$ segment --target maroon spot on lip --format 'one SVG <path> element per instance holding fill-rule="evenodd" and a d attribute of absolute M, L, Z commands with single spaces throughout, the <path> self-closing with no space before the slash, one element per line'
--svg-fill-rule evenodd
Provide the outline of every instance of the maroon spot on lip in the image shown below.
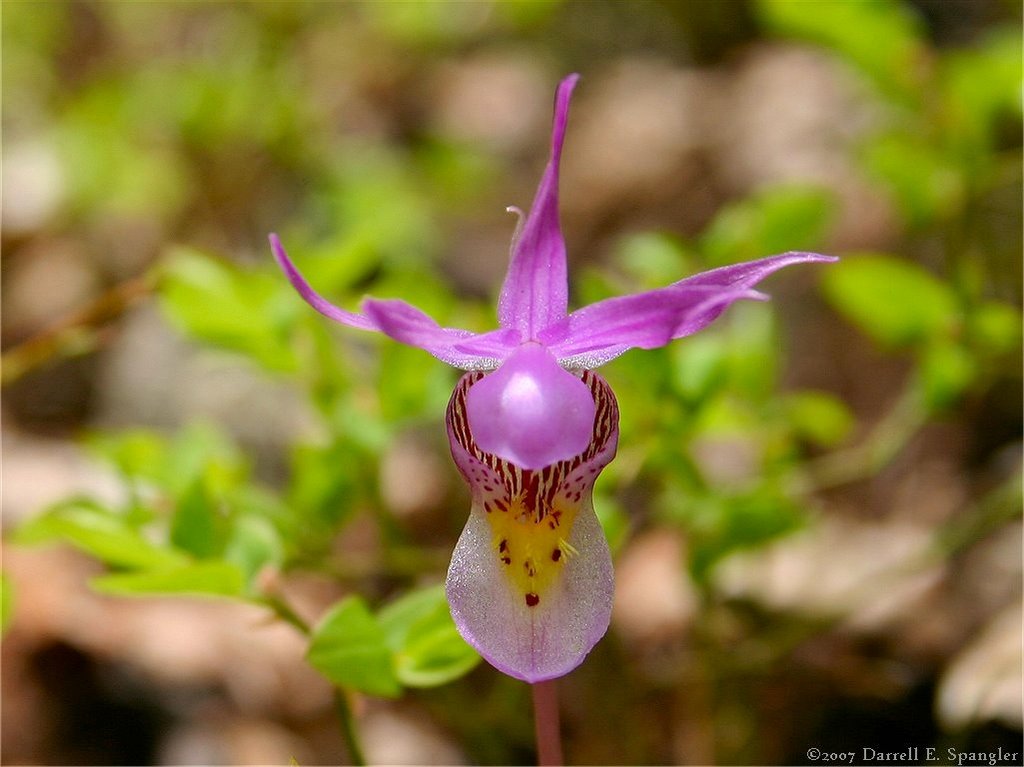
<path fill-rule="evenodd" d="M 540 600 L 538 594 L 532 593 L 525 593 L 525 601 L 528 607 L 532 607 L 536 606 Z"/>

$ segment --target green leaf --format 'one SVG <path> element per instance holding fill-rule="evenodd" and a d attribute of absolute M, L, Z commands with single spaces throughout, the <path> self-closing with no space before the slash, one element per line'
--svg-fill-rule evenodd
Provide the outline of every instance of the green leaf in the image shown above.
<path fill-rule="evenodd" d="M 965 193 L 965 178 L 946 152 L 929 144 L 921 135 L 895 133 L 877 137 L 864 147 L 862 158 L 869 174 L 888 186 L 897 204 L 909 223 L 915 226 L 924 226 L 937 219 L 947 218 L 961 208 Z"/>
<path fill-rule="evenodd" d="M 13 615 L 14 597 L 14 591 L 12 583 L 6 572 L 0 572 L 0 634 L 6 633 Z"/>
<path fill-rule="evenodd" d="M 831 267 L 824 275 L 824 288 L 827 297 L 836 309 L 876 341 L 891 347 L 919 345 L 950 333 L 959 321 L 958 305 L 954 295 L 946 285 L 918 265 L 893 257 L 881 255 L 864 255 L 847 258 Z"/>
<path fill-rule="evenodd" d="M 996 32 L 978 48 L 952 52 L 942 58 L 940 85 L 944 102 L 944 118 L 947 122 L 945 139 L 968 168 L 976 173 L 984 169 L 984 161 L 990 159 L 993 151 L 997 150 L 1002 124 L 1019 125 L 1022 107 L 1022 89 L 1021 38 L 1018 30 L 1004 28 Z"/>
<path fill-rule="evenodd" d="M 177 547 L 199 558 L 204 558 L 216 555 L 221 547 L 224 527 L 223 520 L 218 518 L 218 513 L 212 500 L 207 496 L 202 482 L 196 480 L 178 501 L 170 523 L 170 534 L 172 543 Z"/>
<path fill-rule="evenodd" d="M 690 403 L 699 403 L 712 394 L 725 381 L 727 368 L 727 348 L 720 333 L 702 333 L 680 343 L 672 344 L 670 351 L 672 363 L 674 389 Z"/>
<path fill-rule="evenodd" d="M 165 569 L 150 569 L 126 573 L 115 573 L 94 577 L 90 582 L 90 586 L 101 593 L 123 596 L 178 595 L 236 597 L 242 597 L 244 593 L 244 579 L 241 570 L 231 562 L 215 561 L 198 562 Z"/>
<path fill-rule="evenodd" d="M 76 499 L 55 506 L 39 516 L 29 520 L 15 531 L 13 541 L 22 544 L 34 544 L 53 541 L 63 541 L 113 566 L 129 568 L 152 568 L 173 566 L 187 561 L 186 555 L 170 547 L 162 547 L 150 542 L 138 531 L 129 527 L 123 519 L 91 501 Z"/>
<path fill-rule="evenodd" d="M 201 477 L 210 493 L 220 494 L 240 484 L 248 476 L 248 464 L 238 447 L 216 427 L 208 423 L 198 422 L 189 424 L 178 433 L 171 444 L 164 461 L 162 485 L 179 497 L 191 492 L 194 483 Z"/>
<path fill-rule="evenodd" d="M 236 519 L 224 552 L 224 559 L 233 563 L 243 572 L 247 583 L 251 583 L 253 579 L 263 567 L 269 564 L 280 564 L 283 559 L 283 546 L 278 531 L 267 519 L 251 514 L 246 514 Z"/>
<path fill-rule="evenodd" d="M 693 272 L 685 246 L 679 239 L 669 234 L 658 232 L 643 232 L 628 235 L 616 244 L 615 258 L 617 263 L 643 286 L 649 288 L 656 288 L 678 280 Z"/>
<path fill-rule="evenodd" d="M 934 344 L 926 350 L 921 360 L 919 376 L 921 389 L 927 406 L 934 411 L 943 411 L 956 403 L 960 397 L 970 386 L 976 374 L 976 363 L 971 354 L 959 345 L 952 343 Z"/>
<path fill-rule="evenodd" d="M 99 458 L 110 463 L 126 478 L 138 478 L 155 481 L 162 477 L 167 450 L 167 441 L 165 437 L 149 430 L 134 429 L 115 433 L 97 431 L 87 434 L 84 441 L 86 448 Z"/>
<path fill-rule="evenodd" d="M 392 665 L 392 655 L 383 629 L 361 598 L 352 595 L 332 607 L 313 632 L 312 640 L 306 656 L 311 665 L 336 685 L 380 696 L 395 697 L 400 694 L 401 688 Z"/>
<path fill-rule="evenodd" d="M 972 337 L 980 348 L 989 353 L 997 355 L 1004 354 L 1020 347 L 1021 340 L 1022 320 L 1020 310 L 1011 305 L 995 301 L 991 301 L 983 304 L 970 315 L 969 320 Z"/>
<path fill-rule="evenodd" d="M 209 482 L 212 489 L 221 490 L 237 485 L 248 473 L 248 466 L 240 450 L 214 426 L 201 422 L 188 425 L 172 438 L 153 431 L 137 429 L 113 433 L 96 431 L 85 436 L 85 445 L 97 457 L 110 463 L 126 478 L 148 482 L 176 497 L 188 492 L 199 478 L 203 477 Z"/>
<path fill-rule="evenodd" d="M 173 324 L 186 334 L 226 349 L 242 353 L 272 371 L 291 371 L 297 369 L 297 360 L 290 341 L 291 331 L 302 305 L 283 277 L 268 270 L 244 270 L 225 261 L 218 260 L 194 250 L 179 248 L 174 251 L 164 270 L 160 288 L 161 306 Z"/>
<path fill-rule="evenodd" d="M 781 535 L 797 528 L 805 520 L 802 510 L 772 487 L 765 486 L 743 495 L 731 497 L 707 496 L 679 504 L 676 499 L 669 499 L 668 513 L 679 521 L 687 532 L 690 550 L 690 569 L 695 581 L 705 583 L 714 565 L 733 552 L 760 546 Z"/>
<path fill-rule="evenodd" d="M 844 441 L 852 430 L 855 421 L 852 413 L 843 401 L 828 393 L 815 391 L 803 391 L 785 397 L 783 404 L 785 414 L 796 435 L 822 446 L 834 446 Z"/>
<path fill-rule="evenodd" d="M 481 658 L 460 636 L 450 615 L 443 584 L 409 593 L 379 612 L 380 624 L 385 633 L 388 645 L 395 652 L 395 670 L 398 678 L 403 684 L 413 687 L 432 687 L 447 683 L 463 675 L 477 665 Z"/>
<path fill-rule="evenodd" d="M 354 509 L 356 479 L 353 475 L 353 470 L 357 465 L 357 455 L 351 444 L 343 440 L 338 440 L 326 446 L 295 445 L 291 457 L 291 471 L 292 481 L 288 489 L 287 502 L 288 506 L 304 517 L 323 522 L 331 529 L 351 516 Z"/>

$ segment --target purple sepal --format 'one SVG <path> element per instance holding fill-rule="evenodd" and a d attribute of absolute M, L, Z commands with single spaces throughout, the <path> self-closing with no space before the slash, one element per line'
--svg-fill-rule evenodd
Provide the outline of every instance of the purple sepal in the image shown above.
<path fill-rule="evenodd" d="M 499 363 L 492 355 L 468 353 L 458 350 L 459 345 L 478 337 L 466 330 L 443 327 L 419 309 L 403 301 L 392 299 L 365 299 L 362 305 L 364 313 L 380 331 L 399 342 L 422 349 L 450 365 L 464 369 L 492 369 Z"/>
<path fill-rule="evenodd" d="M 559 222 L 558 201 L 559 166 L 571 95 L 580 75 L 574 74 L 562 80 L 557 89 L 551 143 L 551 154 L 528 215 L 517 232 L 506 277 L 499 297 L 498 314 L 501 327 L 519 329 L 524 340 L 532 340 L 538 332 L 566 314 L 568 297 L 566 250 Z"/>
<path fill-rule="evenodd" d="M 751 261 L 726 266 L 700 273 L 673 283 L 674 286 L 708 286 L 737 289 L 752 287 L 763 279 L 781 268 L 798 263 L 819 262 L 834 262 L 840 260 L 836 257 L 809 252 L 791 251 L 782 254 Z"/>
<path fill-rule="evenodd" d="M 360 314 L 344 310 L 335 306 L 318 294 L 308 283 L 293 264 L 276 234 L 270 234 L 269 239 L 275 259 L 295 289 L 308 304 L 325 316 L 337 322 L 353 327 L 365 330 L 376 331 L 380 328 L 368 318 Z"/>
<path fill-rule="evenodd" d="M 540 341 L 548 346 L 563 365 L 590 368 L 601 365 L 630 348 L 652 349 L 663 346 L 672 340 L 695 332 L 713 321 L 730 304 L 739 299 L 765 300 L 767 296 L 752 290 L 721 289 L 709 286 L 671 286 L 649 292 L 608 299 L 580 309 L 553 325 L 540 335 Z"/>

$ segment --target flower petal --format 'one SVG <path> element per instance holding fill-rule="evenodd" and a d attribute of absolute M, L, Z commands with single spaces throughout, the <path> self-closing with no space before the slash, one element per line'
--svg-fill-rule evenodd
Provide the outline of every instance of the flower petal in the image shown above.
<path fill-rule="evenodd" d="M 511 354 L 521 343 L 521 334 L 515 329 L 500 328 L 492 331 L 486 332 L 458 342 L 454 347 L 459 351 L 486 357 L 491 357 L 502 361 L 508 358 Z"/>
<path fill-rule="evenodd" d="M 530 606 L 510 582 L 497 556 L 487 515 L 474 507 L 453 554 L 446 582 L 446 592 L 453 618 L 462 637 L 499 671 L 531 683 L 563 676 L 577 667 L 606 632 L 609 624 L 614 586 L 612 562 L 603 532 L 589 501 L 579 510 L 567 543 L 579 553 L 568 558 L 558 583 L 543 594 L 537 604 Z"/>
<path fill-rule="evenodd" d="M 591 441 L 595 404 L 588 387 L 576 376 L 562 368 L 546 348 L 536 343 L 528 343 L 521 346 L 494 372 L 486 376 L 470 389 L 467 398 L 467 414 L 473 435 L 480 449 L 526 469 L 539 469 L 582 453 Z"/>
<path fill-rule="evenodd" d="M 472 489 L 473 503 L 470 517 L 456 547 L 448 572 L 446 590 L 453 618 L 462 636 L 500 671 L 531 683 L 564 675 L 579 665 L 608 628 L 614 588 L 613 572 L 607 544 L 592 507 L 592 486 L 601 469 L 614 457 L 618 432 L 618 408 L 610 388 L 598 375 L 586 370 L 582 379 L 596 404 L 591 441 L 583 454 L 537 471 L 525 470 L 482 451 L 476 443 L 467 415 L 467 394 L 487 377 L 478 372 L 463 376 L 448 407 L 448 431 L 454 460 Z"/>
<path fill-rule="evenodd" d="M 501 327 L 518 329 L 526 340 L 532 340 L 538 332 L 566 314 L 568 297 L 566 250 L 559 223 L 558 202 L 559 164 L 572 92 L 579 77 L 575 73 L 562 80 L 557 90 L 552 135 L 551 154 L 530 210 L 513 243 L 510 264 L 499 299 L 498 314 Z"/>
<path fill-rule="evenodd" d="M 654 291 L 609 299 L 578 310 L 539 334 L 538 340 L 549 347 L 562 365 L 571 368 L 594 368 L 607 362 L 631 348 L 655 348 L 702 329 L 712 322 L 733 302 L 740 299 L 764 300 L 766 296 L 750 289 L 761 280 L 783 267 L 799 263 L 837 261 L 834 257 L 804 252 L 789 252 L 783 254 L 703 272 Z"/>
<path fill-rule="evenodd" d="M 353 327 L 365 330 L 376 331 L 381 330 L 375 323 L 368 318 L 360 314 L 347 311 L 333 305 L 313 290 L 299 272 L 290 259 L 276 234 L 270 234 L 269 238 L 274 256 L 280 266 L 293 286 L 306 302 L 323 315 L 337 322 Z"/>
<path fill-rule="evenodd" d="M 832 262 L 839 261 L 836 257 L 807 252 L 792 251 L 787 253 L 718 268 L 697 274 L 674 283 L 675 286 L 713 286 L 735 288 L 750 288 L 777 270 L 793 264 L 812 262 Z"/>
<path fill-rule="evenodd" d="M 491 355 L 461 351 L 456 348 L 459 344 L 479 338 L 476 334 L 466 330 L 442 327 L 425 313 L 406 302 L 394 299 L 368 299 L 363 300 L 362 308 L 365 314 L 380 331 L 399 342 L 422 349 L 449 365 L 468 370 L 492 370 L 500 364 L 500 359 Z"/>
<path fill-rule="evenodd" d="M 501 338 L 491 334 L 477 335 L 465 330 L 440 327 L 433 319 L 418 309 L 402 301 L 365 299 L 362 314 L 347 311 L 333 305 L 313 290 L 291 261 L 276 234 L 270 234 L 270 241 L 275 258 L 293 286 L 312 307 L 329 318 L 343 324 L 365 330 L 381 332 L 402 343 L 420 348 L 450 365 L 464 369 L 493 369 L 516 348 L 514 344 L 502 345 Z M 477 342 L 473 350 L 456 349 L 457 344 Z"/>
<path fill-rule="evenodd" d="M 673 340 L 693 333 L 709 324 L 732 302 L 742 299 L 766 300 L 765 295 L 752 290 L 723 289 L 710 286 L 670 286 L 659 290 L 609 299 L 596 303 L 574 312 L 541 334 L 541 342 L 547 344 L 562 366 L 591 369 L 605 363 L 631 348 L 651 349 L 663 346 Z"/>

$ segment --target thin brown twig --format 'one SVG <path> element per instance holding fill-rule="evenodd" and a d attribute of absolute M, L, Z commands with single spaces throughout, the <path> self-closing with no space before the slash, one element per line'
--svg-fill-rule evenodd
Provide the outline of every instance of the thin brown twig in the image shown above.
<path fill-rule="evenodd" d="M 90 303 L 65 315 L 51 325 L 0 355 L 0 384 L 5 385 L 11 384 L 57 356 L 78 356 L 92 351 L 103 343 L 108 337 L 101 332 L 103 326 L 122 315 L 127 309 L 152 293 L 156 282 L 151 274 L 146 274 L 114 285 Z"/>

